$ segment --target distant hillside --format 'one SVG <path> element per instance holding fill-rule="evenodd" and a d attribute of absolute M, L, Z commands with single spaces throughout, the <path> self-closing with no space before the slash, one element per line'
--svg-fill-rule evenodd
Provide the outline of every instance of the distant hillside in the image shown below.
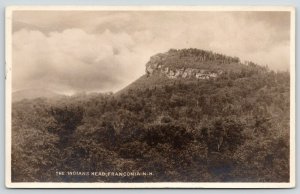
<path fill-rule="evenodd" d="M 16 91 L 12 93 L 12 101 L 14 102 L 19 101 L 25 99 L 45 98 L 51 98 L 56 97 L 61 95 L 59 94 L 46 89 L 25 89 L 27 90 L 22 90 Z"/>

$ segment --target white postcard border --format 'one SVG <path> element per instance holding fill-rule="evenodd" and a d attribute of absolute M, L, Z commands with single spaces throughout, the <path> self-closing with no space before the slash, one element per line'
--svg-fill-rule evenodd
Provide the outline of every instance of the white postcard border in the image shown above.
<path fill-rule="evenodd" d="M 5 74 L 5 144 L 5 185 L 9 188 L 291 188 L 295 187 L 295 141 L 296 137 L 295 132 L 295 66 L 295 8 L 291 6 L 10 6 L 6 8 L 5 19 L 5 61 L 6 65 Z M 43 11 L 115 11 L 288 11 L 291 13 L 290 40 L 290 108 L 290 183 L 272 183 L 228 182 L 224 183 L 216 182 L 200 182 L 198 183 L 182 182 L 128 183 L 69 183 L 47 182 L 11 182 L 11 104 L 12 100 L 11 96 L 12 78 L 11 80 L 12 72 L 12 12 L 17 10 L 30 11 L 36 10 Z"/>

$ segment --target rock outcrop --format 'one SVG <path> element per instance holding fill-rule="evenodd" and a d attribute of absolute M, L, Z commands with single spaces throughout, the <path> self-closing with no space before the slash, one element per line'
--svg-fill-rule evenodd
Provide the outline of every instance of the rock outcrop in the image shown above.
<path fill-rule="evenodd" d="M 153 74 L 160 74 L 165 76 L 171 79 L 180 78 L 187 78 L 206 79 L 215 78 L 223 72 L 221 71 L 210 71 L 205 69 L 197 68 L 185 68 L 175 69 L 171 69 L 168 67 L 164 67 L 160 65 L 148 65 L 146 68 L 146 72 L 148 76 L 151 76 Z"/>
<path fill-rule="evenodd" d="M 158 74 L 164 76 L 165 76 L 171 79 L 181 78 L 192 79 L 190 78 L 201 79 L 209 79 L 219 77 L 217 76 L 223 73 L 223 71 L 221 70 L 205 68 L 204 68 L 197 64 L 200 61 L 204 63 L 203 56 L 198 57 L 200 56 L 195 57 L 195 64 L 188 64 L 187 66 L 187 62 L 182 60 L 183 64 L 177 64 L 182 61 L 180 60 L 174 60 L 174 63 L 176 63 L 176 65 L 172 65 L 172 59 L 177 58 L 173 56 L 179 53 L 180 51 L 175 50 L 178 51 L 174 54 L 174 51 L 170 51 L 166 53 L 162 53 L 155 55 L 151 57 L 149 62 L 146 65 L 146 72 L 147 76 L 151 76 L 154 74 Z"/>

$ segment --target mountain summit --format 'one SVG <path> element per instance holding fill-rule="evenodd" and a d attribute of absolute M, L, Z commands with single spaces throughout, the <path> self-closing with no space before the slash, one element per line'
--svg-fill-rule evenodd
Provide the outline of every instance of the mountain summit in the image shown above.
<path fill-rule="evenodd" d="M 160 53 L 155 55 L 151 57 L 149 62 L 146 65 L 146 75 L 151 76 L 158 73 L 172 79 L 177 78 L 186 78 L 207 79 L 214 78 L 221 74 L 225 70 L 229 68 L 234 69 L 241 65 L 239 58 L 235 57 L 231 57 L 209 51 L 202 50 L 198 49 L 191 48 L 189 49 L 179 49 L 181 50 L 171 49 L 165 53 Z"/>
<path fill-rule="evenodd" d="M 145 70 L 145 74 L 135 81 L 123 89 L 118 92 L 117 91 L 117 95 L 125 92 L 129 90 L 133 90 L 141 88 L 150 88 L 171 83 L 177 80 L 188 81 L 195 81 L 215 79 L 221 75 L 224 75 L 230 72 L 239 74 L 239 73 L 252 71 L 253 70 L 258 71 L 262 71 L 266 70 L 264 67 L 257 65 L 252 62 L 242 63 L 238 57 L 232 57 L 210 51 L 203 50 L 194 48 L 189 48 L 187 49 L 171 49 L 164 53 L 159 53 L 150 57 L 150 60 L 146 64 Z"/>

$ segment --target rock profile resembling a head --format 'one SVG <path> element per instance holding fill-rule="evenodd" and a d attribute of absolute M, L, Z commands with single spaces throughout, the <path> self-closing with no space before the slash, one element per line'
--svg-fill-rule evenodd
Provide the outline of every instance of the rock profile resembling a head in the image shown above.
<path fill-rule="evenodd" d="M 171 49 L 164 53 L 159 53 L 154 55 L 150 57 L 150 60 L 146 63 L 145 74 L 125 88 L 117 93 L 122 93 L 130 89 L 141 88 L 151 88 L 162 84 L 166 84 L 171 83 L 177 80 L 195 81 L 206 80 L 212 80 L 217 78 L 221 75 L 229 72 L 238 73 L 251 69 L 255 69 L 261 71 L 268 70 L 252 62 L 248 62 L 242 63 L 238 57 L 234 57 L 228 56 L 210 51 L 193 48 L 189 48 L 185 49 Z"/>
<path fill-rule="evenodd" d="M 171 49 L 165 53 L 160 53 L 155 55 L 151 57 L 149 62 L 146 65 L 146 73 L 149 77 L 154 74 L 158 74 L 163 75 L 171 79 L 180 78 L 185 78 L 208 79 L 215 78 L 219 75 L 230 66 L 233 68 L 235 68 L 241 64 L 239 58 L 235 57 L 231 57 L 209 51 L 192 48 L 188 49 L 181 49 L 177 50 L 175 49 Z"/>

